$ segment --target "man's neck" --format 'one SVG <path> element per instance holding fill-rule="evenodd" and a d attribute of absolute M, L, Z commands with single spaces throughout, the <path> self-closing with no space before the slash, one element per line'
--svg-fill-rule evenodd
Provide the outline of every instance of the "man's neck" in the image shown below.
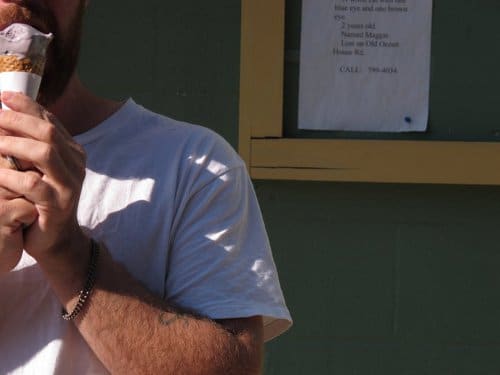
<path fill-rule="evenodd" d="M 89 130 L 96 126 L 107 118 L 119 109 L 122 103 L 98 97 L 88 90 L 81 82 L 75 73 L 71 79 L 64 93 L 54 104 L 50 105 L 47 109 L 59 119 L 71 135 L 77 135 Z"/>

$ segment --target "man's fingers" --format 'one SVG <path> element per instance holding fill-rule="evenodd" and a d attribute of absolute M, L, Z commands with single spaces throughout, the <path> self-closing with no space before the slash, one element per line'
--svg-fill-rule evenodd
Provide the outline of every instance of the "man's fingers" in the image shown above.
<path fill-rule="evenodd" d="M 11 110 L 16 111 L 21 111 L 36 117 L 40 117 L 41 113 L 41 106 L 35 101 L 26 95 L 20 92 L 15 92 L 3 91 L 1 94 L 1 101 L 7 105 Z"/>
<path fill-rule="evenodd" d="M 19 261 L 22 255 L 23 243 L 23 229 L 28 226 L 34 223 L 38 216 L 37 210 L 33 204 L 22 198 L 18 198 L 10 200 L 0 200 L 0 274 L 10 271 Z"/>
<path fill-rule="evenodd" d="M 0 113 L 0 128 L 13 134 L 31 138 L 46 142 L 51 141 L 54 135 L 49 133 L 49 131 L 44 129 L 45 124 L 43 120 L 30 114 L 28 114 L 11 110 L 2 110 Z"/>
<path fill-rule="evenodd" d="M 51 175 L 56 179 L 64 179 L 69 172 L 64 170 L 63 165 L 68 165 L 69 170 L 84 170 L 85 154 L 83 147 L 77 144 L 61 123 L 41 106 L 26 95 L 18 93 L 1 92 L 1 98 L 12 110 L 0 111 L 0 136 L 6 137 L 0 143 L 1 153 L 15 157 L 21 164 L 22 169 L 32 169 L 33 165 L 45 174 Z M 40 143 L 16 143 L 15 138 L 36 141 Z M 10 139 L 5 133 L 12 135 Z M 14 148 L 7 151 L 7 147 Z"/>
<path fill-rule="evenodd" d="M 43 179 L 41 174 L 35 171 L 27 171 L 21 172 L 13 170 L 9 170 L 0 170 L 0 187 L 13 192 L 13 193 L 26 198 L 30 202 L 38 203 L 50 201 L 53 196 L 53 189 Z"/>
<path fill-rule="evenodd" d="M 0 136 L 0 154 L 12 156 L 20 160 L 26 161 L 31 163 L 43 173 L 56 178 L 65 178 L 66 168 L 59 154 L 53 145 L 34 140 L 35 139 L 24 138 L 9 136 Z"/>
<path fill-rule="evenodd" d="M 62 124 L 43 107 L 29 97 L 21 93 L 5 92 L 1 92 L 1 99 L 11 110 L 0 111 L 0 128 L 13 132 L 17 134 L 29 137 L 46 142 L 51 142 L 55 141 L 54 136 L 59 135 L 66 139 L 72 138 Z"/>
<path fill-rule="evenodd" d="M 22 197 L 21 195 L 10 190 L 0 186 L 0 200 L 11 200 L 13 199 Z"/>
<path fill-rule="evenodd" d="M 21 225 L 29 225 L 33 223 L 36 219 L 38 217 L 38 213 L 34 204 L 22 198 L 18 198 L 10 200 L 4 200 L 0 201 L 0 226 L 7 226 L 15 228 Z"/>

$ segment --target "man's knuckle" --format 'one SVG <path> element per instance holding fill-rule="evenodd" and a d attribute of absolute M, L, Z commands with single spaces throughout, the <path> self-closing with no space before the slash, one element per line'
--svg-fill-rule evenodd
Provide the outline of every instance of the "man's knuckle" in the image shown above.
<path fill-rule="evenodd" d="M 42 180 L 41 176 L 35 173 L 25 173 L 24 176 L 24 186 L 27 191 L 33 191 L 39 189 L 39 188 L 41 184 Z"/>
<path fill-rule="evenodd" d="M 42 130 L 42 135 L 43 139 L 47 141 L 48 143 L 52 143 L 56 140 L 57 134 L 57 130 L 55 126 L 51 123 L 46 123 Z"/>
<path fill-rule="evenodd" d="M 52 145 L 47 144 L 43 146 L 42 146 L 40 150 L 40 154 L 39 159 L 45 163 L 49 164 L 54 160 L 56 152 Z"/>

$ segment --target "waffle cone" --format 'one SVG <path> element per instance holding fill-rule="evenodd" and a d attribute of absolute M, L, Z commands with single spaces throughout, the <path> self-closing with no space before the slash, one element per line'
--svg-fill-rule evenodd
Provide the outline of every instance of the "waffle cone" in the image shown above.
<path fill-rule="evenodd" d="M 27 58 L 21 58 L 14 55 L 0 55 L 0 72 L 24 72 L 33 73 L 42 76 L 44 68 L 45 62 L 43 58 L 33 59 Z"/>

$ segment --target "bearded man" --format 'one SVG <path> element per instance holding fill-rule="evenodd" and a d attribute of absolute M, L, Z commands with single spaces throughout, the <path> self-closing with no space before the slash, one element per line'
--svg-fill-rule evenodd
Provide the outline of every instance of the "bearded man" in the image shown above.
<path fill-rule="evenodd" d="M 18 168 L 0 167 L 0 374 L 102 374 L 106 373 L 149 374 L 254 374 L 261 370 L 263 342 L 283 332 L 292 323 L 283 298 L 257 202 L 243 162 L 225 141 L 205 128 L 176 121 L 148 111 L 130 99 L 117 103 L 94 95 L 80 81 L 75 72 L 86 0 L 0 0 L 0 30 L 14 23 L 24 23 L 55 36 L 49 48 L 45 72 L 37 102 L 20 93 L 2 91 L 1 100 L 10 110 L 0 111 L 0 154 L 13 156 L 20 163 Z"/>

